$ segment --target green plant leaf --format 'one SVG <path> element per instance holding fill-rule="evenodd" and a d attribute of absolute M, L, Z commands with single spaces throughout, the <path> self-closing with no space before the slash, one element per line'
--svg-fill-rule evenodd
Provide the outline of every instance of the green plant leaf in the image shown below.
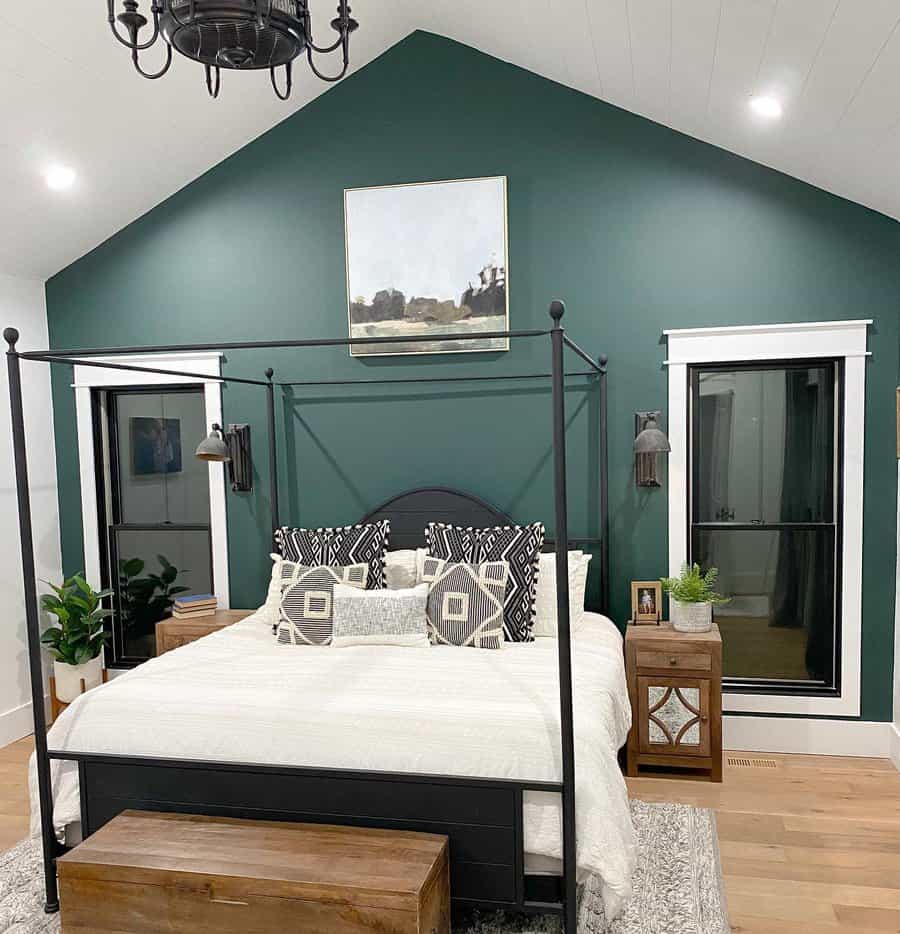
<path fill-rule="evenodd" d="M 130 559 L 122 559 L 119 563 L 121 571 L 128 577 L 133 577 L 142 572 L 145 566 L 145 562 L 139 558 L 135 557 Z"/>

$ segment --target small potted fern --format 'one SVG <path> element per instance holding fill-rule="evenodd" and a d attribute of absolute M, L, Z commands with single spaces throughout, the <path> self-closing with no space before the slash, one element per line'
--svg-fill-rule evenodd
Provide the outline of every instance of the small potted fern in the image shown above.
<path fill-rule="evenodd" d="M 710 568 L 703 574 L 698 564 L 690 565 L 683 563 L 679 578 L 663 578 L 661 581 L 664 591 L 670 595 L 670 620 L 675 630 L 685 632 L 704 632 L 712 629 L 712 606 L 727 603 L 728 599 L 716 592 L 715 587 L 718 576 L 718 568 Z"/>
<path fill-rule="evenodd" d="M 54 660 L 54 673 L 57 699 L 65 703 L 73 702 L 81 692 L 82 679 L 87 690 L 102 683 L 103 649 L 109 636 L 104 627 L 104 620 L 113 613 L 102 606 L 101 601 L 113 592 L 109 590 L 95 592 L 81 574 L 68 577 L 60 586 L 45 581 L 54 593 L 41 596 L 41 607 L 57 618 L 56 625 L 46 628 L 40 640 L 52 653 Z"/>

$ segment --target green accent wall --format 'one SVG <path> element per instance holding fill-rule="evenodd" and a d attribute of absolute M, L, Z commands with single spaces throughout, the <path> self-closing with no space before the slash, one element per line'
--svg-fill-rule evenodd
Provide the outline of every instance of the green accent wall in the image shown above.
<path fill-rule="evenodd" d="M 507 175 L 511 328 L 546 327 L 549 300 L 566 300 L 565 326 L 587 352 L 609 354 L 612 612 L 620 622 L 628 615 L 630 578 L 655 578 L 667 571 L 666 491 L 635 489 L 632 471 L 633 412 L 666 406 L 664 328 L 873 317 L 867 373 L 863 684 L 862 717 L 890 720 L 896 529 L 894 390 L 899 369 L 900 226 L 891 219 L 443 38 L 419 31 L 148 213 L 46 283 L 51 345 L 56 348 L 252 339 L 345 336 L 347 327 L 342 204 L 345 187 L 492 175 Z M 542 518 L 552 530 L 549 386 L 475 384 L 299 391 L 278 398 L 282 519 L 311 526 L 351 523 L 379 502 L 411 486 L 446 485 L 471 490 L 524 522 Z M 359 360 L 340 348 L 227 353 L 226 373 L 261 377 L 269 364 L 281 379 L 548 371 L 549 339 L 515 342 L 510 353 Z M 226 421 L 251 423 L 256 474 L 253 494 L 227 494 L 232 605 L 257 605 L 264 598 L 269 564 L 269 503 L 264 390 L 230 384 L 223 392 Z M 597 399 L 582 379 L 568 391 L 570 535 L 597 535 Z M 57 366 L 53 382 L 64 565 L 69 573 L 83 562 L 71 370 Z M 198 91 L 197 108 L 216 108 Z"/>

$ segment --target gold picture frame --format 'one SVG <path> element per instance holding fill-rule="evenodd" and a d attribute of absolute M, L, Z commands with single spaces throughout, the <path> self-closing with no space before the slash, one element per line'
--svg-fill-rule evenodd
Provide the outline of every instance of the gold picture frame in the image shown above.
<path fill-rule="evenodd" d="M 631 581 L 631 622 L 635 625 L 658 625 L 662 618 L 662 585 L 660 580 L 653 580 L 649 581 Z"/>

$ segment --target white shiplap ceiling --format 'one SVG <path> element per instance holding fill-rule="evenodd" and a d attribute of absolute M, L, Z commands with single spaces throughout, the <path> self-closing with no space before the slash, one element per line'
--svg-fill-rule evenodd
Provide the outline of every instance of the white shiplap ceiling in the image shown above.
<path fill-rule="evenodd" d="M 426 0 L 356 0 L 352 7 L 362 26 L 354 36 L 352 55 L 356 70 L 417 28 L 441 34 L 900 219 L 900 0 Z M 50 276 L 328 88 L 298 67 L 293 98 L 286 105 L 273 98 L 266 74 L 224 75 L 222 97 L 208 101 L 199 66 L 180 59 L 160 81 L 145 81 L 132 72 L 127 53 L 107 32 L 103 0 L 65 0 L 27 20 L 21 4 L 0 13 L 0 272 L 39 278 Z M 80 173 L 75 189 L 62 194 L 48 190 L 40 172 L 53 161 L 71 165 Z M 784 105 L 784 117 L 771 123 L 754 116 L 746 103 L 753 94 L 775 95 Z M 315 21 L 332 17 L 334 0 L 310 0 Z"/>

